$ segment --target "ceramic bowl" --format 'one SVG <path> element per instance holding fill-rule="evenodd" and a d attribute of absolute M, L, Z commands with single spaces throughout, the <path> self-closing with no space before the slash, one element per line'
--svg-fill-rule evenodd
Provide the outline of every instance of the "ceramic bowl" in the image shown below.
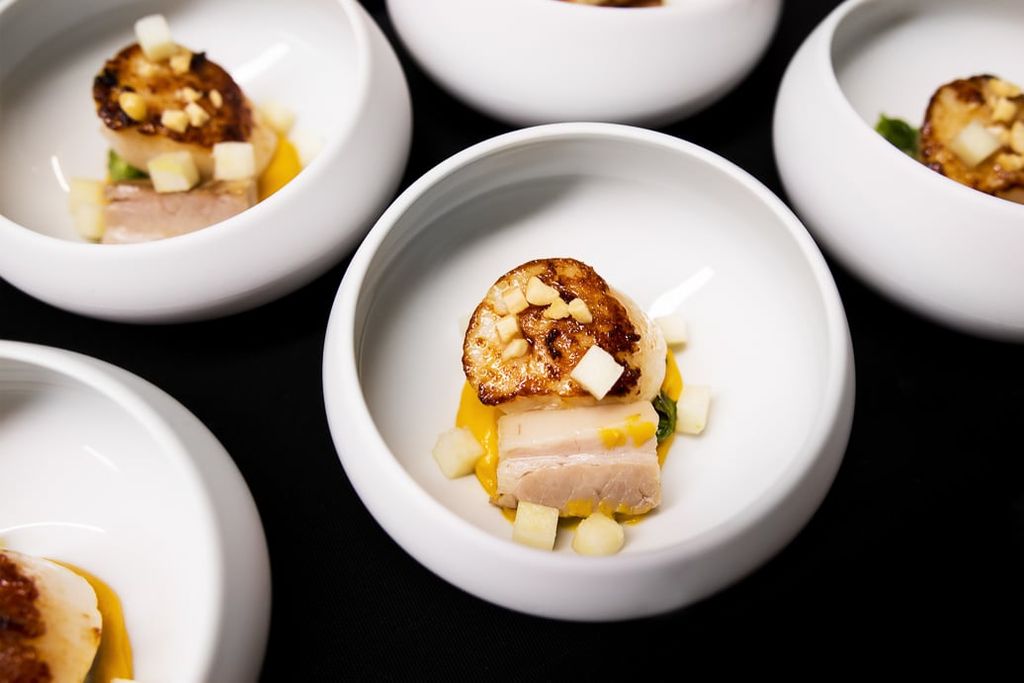
<path fill-rule="evenodd" d="M 730 90 L 749 72 L 768 44 L 781 11 L 781 0 L 672 0 L 665 6 L 649 8 L 607 8 L 544 0 L 387 0 L 389 13 L 401 38 L 423 69 L 455 96 L 488 115 L 518 125 L 565 121 L 606 121 L 654 126 L 669 123 L 703 108 Z"/>
<path fill-rule="evenodd" d="M 351 249 L 390 198 L 403 170 L 410 138 L 410 109 L 406 85 L 396 58 L 380 32 L 355 0 L 302 0 L 296 3 L 247 3 L 240 0 L 102 1 L 70 4 L 59 0 L 8 0 L 0 5 L 0 156 L 7 170 L 0 188 L 0 275 L 18 288 L 53 305 L 90 316 L 132 322 L 169 322 L 222 315 L 258 305 L 295 289 L 319 275 Z M 177 40 L 203 49 L 234 76 L 255 104 L 276 99 L 297 113 L 296 130 L 323 143 L 323 149 L 291 183 L 258 205 L 206 230 L 155 242 L 117 246 L 85 243 L 75 234 L 67 207 L 67 178 L 105 176 L 106 147 L 91 98 L 91 83 L 99 67 L 122 46 L 134 41 L 133 21 L 155 11 L 166 15 Z"/>
<path fill-rule="evenodd" d="M 72 563 L 101 578 L 115 590 L 122 602 L 138 681 L 255 681 L 259 673 L 269 623 L 270 601 L 269 562 L 260 519 L 244 480 L 219 442 L 192 414 L 164 392 L 124 370 L 79 354 L 35 345 L 0 341 L 0 498 L 3 502 L 0 542 L 11 549 Z"/>
<path fill-rule="evenodd" d="M 662 134 L 618 125 L 577 123 L 542 126 L 493 138 L 446 160 L 412 185 L 383 215 L 354 256 L 337 295 L 327 333 L 324 362 L 324 392 L 329 423 L 342 464 L 362 500 L 387 533 L 427 568 L 472 594 L 501 605 L 537 615 L 578 620 L 624 619 L 666 611 L 694 601 L 745 575 L 783 546 L 807 521 L 827 491 L 845 449 L 853 405 L 852 353 L 843 309 L 825 262 L 800 223 L 777 198 L 743 171 L 704 149 Z M 692 342 L 678 357 L 685 382 L 713 386 L 711 424 L 702 436 L 677 439 L 663 468 L 663 505 L 637 525 L 628 526 L 625 549 L 615 557 L 579 557 L 569 547 L 571 533 L 563 531 L 553 553 L 514 544 L 510 526 L 473 477 L 446 480 L 430 455 L 438 434 L 452 427 L 464 377 L 461 362 L 464 320 L 498 277 L 526 260 L 567 255 L 582 260 L 655 316 L 677 311 L 690 321 Z"/>
<path fill-rule="evenodd" d="M 1019 259 L 1024 250 L 1024 206 L 975 191 L 932 171 L 896 149 L 872 129 L 880 114 L 899 116 L 919 126 L 930 98 L 937 87 L 956 78 L 989 73 L 1024 84 L 1024 67 L 1019 48 L 1024 42 L 1024 5 L 1013 0 L 981 0 L 967 4 L 950 0 L 853 0 L 840 6 L 810 35 L 789 66 L 781 86 L 774 121 L 774 145 L 779 168 L 788 196 L 817 238 L 848 267 L 879 290 L 917 312 L 964 331 L 1000 339 L 1024 340 L 1024 272 Z"/>

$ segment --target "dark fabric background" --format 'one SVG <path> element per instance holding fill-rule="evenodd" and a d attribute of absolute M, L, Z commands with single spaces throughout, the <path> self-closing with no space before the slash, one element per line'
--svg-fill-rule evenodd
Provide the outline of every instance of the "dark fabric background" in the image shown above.
<path fill-rule="evenodd" d="M 446 584 L 408 557 L 373 521 L 347 482 L 330 440 L 321 397 L 320 366 L 325 326 L 346 262 L 284 300 L 229 319 L 173 326 L 131 326 L 95 321 L 48 307 L 0 280 L 0 337 L 68 348 L 117 364 L 157 384 L 186 405 L 219 437 L 239 466 L 260 509 L 269 545 L 273 572 L 273 618 L 263 677 L 267 681 L 310 681 L 375 678 L 550 678 L 569 673 L 576 679 L 606 677 L 608 664 L 627 665 L 642 680 L 667 663 L 681 677 L 717 646 L 729 646 L 732 654 L 717 660 L 723 671 L 743 663 L 763 663 L 769 670 L 784 671 L 806 653 L 807 639 L 833 641 L 857 654 L 840 661 L 867 661 L 882 641 L 993 631 L 1006 619 L 1019 637 L 1024 609 L 1024 445 L 1024 347 L 978 340 L 939 327 L 892 305 L 830 261 L 848 314 L 856 357 L 857 401 L 853 434 L 842 468 L 824 504 L 800 535 L 773 560 L 738 584 L 682 612 L 615 626 L 570 624 L 532 618 L 491 606 Z M 834 0 L 788 0 L 776 37 L 762 62 L 738 88 L 712 108 L 664 131 L 709 148 L 745 168 L 783 198 L 769 138 L 774 99 L 784 68 L 804 37 L 838 3 Z M 510 129 L 455 102 L 420 72 L 396 39 L 381 0 L 361 0 L 396 47 L 409 81 L 415 112 L 414 141 L 403 187 L 446 157 L 472 144 Z M 764 661 L 746 656 L 752 638 L 782 645 Z M 931 658 L 949 654 L 930 649 Z"/>

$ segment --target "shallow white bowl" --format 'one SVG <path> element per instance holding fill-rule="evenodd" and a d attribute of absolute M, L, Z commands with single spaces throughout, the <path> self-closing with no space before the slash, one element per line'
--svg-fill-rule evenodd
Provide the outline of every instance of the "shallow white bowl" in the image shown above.
<path fill-rule="evenodd" d="M 851 0 L 834 11 L 808 38 L 791 63 L 781 85 L 774 122 L 775 153 L 786 192 L 817 238 L 849 268 L 887 295 L 922 314 L 965 331 L 998 338 L 1024 340 L 1024 206 L 986 195 L 942 177 L 903 154 L 872 130 L 880 113 L 904 118 L 919 126 L 933 90 L 954 79 L 988 72 L 1024 84 L 1024 5 L 1017 0 L 981 0 L 969 3 L 944 0 Z"/>
<path fill-rule="evenodd" d="M 582 620 L 619 619 L 662 612 L 690 603 L 746 574 L 784 545 L 806 522 L 828 489 L 846 446 L 853 406 L 852 356 L 844 312 L 829 272 L 807 232 L 779 200 L 747 174 L 703 148 L 657 133 L 614 124 L 553 124 L 511 133 L 483 142 L 441 163 L 402 194 L 373 228 L 349 266 L 334 305 L 325 344 L 324 389 L 328 420 L 343 466 L 364 503 L 386 531 L 417 560 L 448 581 L 484 599 L 532 614 Z M 430 453 L 438 434 L 452 426 L 462 384 L 460 318 L 470 313 L 496 278 L 530 258 L 572 256 L 589 263 L 613 285 L 659 316 L 678 308 L 691 324 L 692 343 L 678 356 L 685 381 L 713 386 L 711 425 L 700 438 L 678 438 L 663 470 L 663 505 L 641 523 L 627 527 L 627 545 L 617 557 L 591 558 L 574 555 L 565 533 L 552 553 L 513 544 L 510 527 L 472 476 L 454 482 L 443 478 Z"/>
<path fill-rule="evenodd" d="M 242 682 L 257 680 L 269 623 L 270 601 L 269 560 L 259 515 L 241 475 L 219 442 L 192 414 L 164 392 L 128 372 L 86 356 L 42 346 L 0 341 L 0 541 L 12 549 L 72 563 L 108 582 L 122 600 L 138 680 L 165 683 L 209 681 Z"/>
<path fill-rule="evenodd" d="M 8 0 L 0 5 L 0 160 L 6 168 L 0 192 L 0 275 L 22 290 L 53 305 L 95 317 L 135 322 L 174 321 L 222 315 L 255 306 L 292 291 L 322 273 L 351 248 L 390 198 L 403 170 L 410 139 L 410 109 L 406 85 L 396 58 L 377 27 L 355 0 L 303 0 L 289 4 L 215 0 L 63 2 L 59 0 Z M 297 112 L 296 127 L 322 139 L 324 148 L 295 180 L 264 202 L 211 228 L 167 240 L 133 245 L 96 245 L 83 242 L 74 231 L 66 204 L 67 177 L 105 177 L 106 148 L 90 96 L 93 77 L 105 60 L 134 39 L 133 21 L 153 11 L 166 14 L 177 41 L 204 50 L 232 74 L 255 103 L 273 99 Z"/>
<path fill-rule="evenodd" d="M 545 0 L 387 0 L 388 10 L 400 37 L 423 68 L 452 94 L 488 115 L 518 125 L 563 121 L 586 120 L 655 125 L 671 122 L 707 106 L 737 84 L 755 64 L 771 38 L 781 10 L 782 0 L 672 0 L 670 5 L 652 8 L 603 8 Z"/>

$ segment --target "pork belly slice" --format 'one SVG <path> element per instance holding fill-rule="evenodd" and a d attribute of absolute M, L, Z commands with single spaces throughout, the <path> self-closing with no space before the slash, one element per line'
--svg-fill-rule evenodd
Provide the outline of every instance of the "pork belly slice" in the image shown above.
<path fill-rule="evenodd" d="M 499 465 L 497 469 L 498 491 L 492 502 L 500 506 L 514 508 L 522 501 L 558 508 L 562 516 L 586 516 L 593 512 L 638 514 L 651 510 L 661 502 L 660 474 L 655 433 L 659 417 L 650 402 L 507 414 L 498 420 Z"/>
<path fill-rule="evenodd" d="M 257 201 L 256 181 L 250 179 L 239 181 L 211 181 L 186 192 L 157 193 L 148 181 L 124 181 L 109 185 L 106 190 L 105 229 L 102 242 L 110 244 L 143 242 L 180 235 L 204 228 L 226 219 L 254 205 Z"/>

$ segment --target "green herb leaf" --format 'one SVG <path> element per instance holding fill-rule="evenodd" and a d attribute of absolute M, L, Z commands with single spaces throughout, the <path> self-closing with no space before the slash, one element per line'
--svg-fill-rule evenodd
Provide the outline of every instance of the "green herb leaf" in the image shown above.
<path fill-rule="evenodd" d="M 676 425 L 677 415 L 677 404 L 663 392 L 652 401 L 652 404 L 659 416 L 659 422 L 656 434 L 658 444 L 662 443 L 666 438 L 674 434 Z"/>
<path fill-rule="evenodd" d="M 913 158 L 917 159 L 919 155 L 919 130 L 901 119 L 887 117 L 882 113 L 875 127 L 876 131 L 892 144 Z"/>
<path fill-rule="evenodd" d="M 148 174 L 137 168 L 129 164 L 114 151 L 109 149 L 108 156 L 108 171 L 111 182 L 117 182 L 125 180 L 144 179 L 149 178 Z"/>

